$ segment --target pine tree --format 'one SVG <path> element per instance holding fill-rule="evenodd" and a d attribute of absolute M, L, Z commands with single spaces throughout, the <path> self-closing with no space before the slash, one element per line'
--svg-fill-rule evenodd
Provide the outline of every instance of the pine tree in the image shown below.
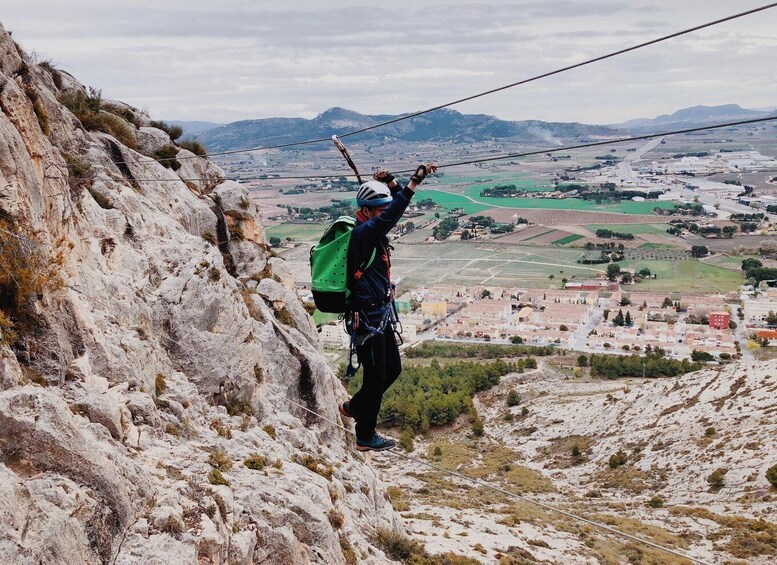
<path fill-rule="evenodd" d="M 627 311 L 624 321 L 625 325 L 629 327 L 633 326 L 632 325 L 632 319 L 631 317 L 630 312 Z"/>

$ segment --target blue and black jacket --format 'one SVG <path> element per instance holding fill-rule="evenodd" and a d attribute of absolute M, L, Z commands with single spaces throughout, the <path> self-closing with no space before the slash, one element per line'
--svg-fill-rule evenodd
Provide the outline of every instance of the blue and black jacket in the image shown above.
<path fill-rule="evenodd" d="M 353 274 L 349 306 L 352 311 L 368 311 L 382 308 L 389 303 L 391 297 L 390 262 L 390 249 L 387 234 L 397 223 L 407 208 L 414 193 L 406 187 L 396 191 L 390 204 L 377 216 L 366 221 L 358 221 L 351 235 L 348 251 L 349 272 Z M 373 251 L 376 251 L 374 260 L 363 272 L 359 272 L 372 255 Z"/>

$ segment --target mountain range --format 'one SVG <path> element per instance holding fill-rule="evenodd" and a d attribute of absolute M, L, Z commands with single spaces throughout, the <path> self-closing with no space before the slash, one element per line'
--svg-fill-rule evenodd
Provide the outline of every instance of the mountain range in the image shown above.
<path fill-rule="evenodd" d="M 769 116 L 775 114 L 774 110 L 770 111 L 745 109 L 735 103 L 716 106 L 707 106 L 699 105 L 678 110 L 672 114 L 664 114 L 652 119 L 643 118 L 630 120 L 611 126 L 619 129 L 636 130 L 649 130 L 659 128 L 664 129 L 668 127 L 692 127 L 696 125 L 751 119 Z"/>
<path fill-rule="evenodd" d="M 545 122 L 537 120 L 508 121 L 484 114 L 465 114 L 449 109 L 441 109 L 357 135 L 359 141 L 401 140 L 413 142 L 436 141 L 469 142 L 505 138 L 518 138 L 546 143 L 562 144 L 564 139 L 584 137 L 595 135 L 614 135 L 619 133 L 611 127 L 569 123 Z M 211 150 L 220 151 L 262 145 L 273 145 L 300 141 L 312 138 L 327 137 L 347 131 L 364 128 L 399 117 L 391 115 L 366 115 L 342 108 L 334 107 L 309 120 L 302 118 L 274 118 L 239 121 L 203 132 L 196 137 Z"/>
<path fill-rule="evenodd" d="M 440 109 L 354 136 L 360 141 L 399 140 L 413 142 L 444 141 L 464 143 L 511 138 L 531 143 L 558 144 L 599 136 L 622 135 L 624 130 L 642 133 L 670 128 L 684 127 L 768 116 L 771 112 L 745 109 L 735 104 L 716 106 L 695 106 L 651 119 L 644 118 L 629 120 L 620 124 L 600 125 L 532 120 L 510 121 L 483 114 L 464 114 L 451 109 Z M 219 151 L 291 143 L 313 138 L 325 137 L 371 126 L 400 117 L 393 115 L 367 115 L 335 106 L 312 119 L 298 118 L 271 118 L 239 121 L 203 130 L 203 122 L 181 122 L 187 134 L 193 134 L 212 151 Z"/>

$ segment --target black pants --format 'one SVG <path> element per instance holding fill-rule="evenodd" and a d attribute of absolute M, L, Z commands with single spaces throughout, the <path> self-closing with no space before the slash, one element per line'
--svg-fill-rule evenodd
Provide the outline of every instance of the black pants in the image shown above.
<path fill-rule="evenodd" d="M 394 333 L 389 324 L 383 334 L 375 335 L 356 348 L 358 359 L 363 369 L 363 379 L 361 389 L 350 399 L 349 410 L 357 421 L 356 430 L 357 438 L 363 440 L 370 440 L 374 435 L 383 395 L 388 388 L 395 382 L 401 372 L 401 363 L 399 351 Z"/>

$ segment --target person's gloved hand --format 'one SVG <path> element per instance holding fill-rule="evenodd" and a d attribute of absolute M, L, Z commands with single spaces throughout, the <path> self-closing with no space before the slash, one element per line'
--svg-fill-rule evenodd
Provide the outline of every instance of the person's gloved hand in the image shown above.
<path fill-rule="evenodd" d="M 425 165 L 419 165 L 415 172 L 409 179 L 417 184 L 421 184 L 426 177 L 428 173 L 433 173 L 437 171 L 438 167 L 435 163 L 429 163 Z"/>
<path fill-rule="evenodd" d="M 387 169 L 381 167 L 377 169 L 373 176 L 374 180 L 376 180 L 385 184 L 390 185 L 395 179 L 395 177 L 389 173 Z"/>

